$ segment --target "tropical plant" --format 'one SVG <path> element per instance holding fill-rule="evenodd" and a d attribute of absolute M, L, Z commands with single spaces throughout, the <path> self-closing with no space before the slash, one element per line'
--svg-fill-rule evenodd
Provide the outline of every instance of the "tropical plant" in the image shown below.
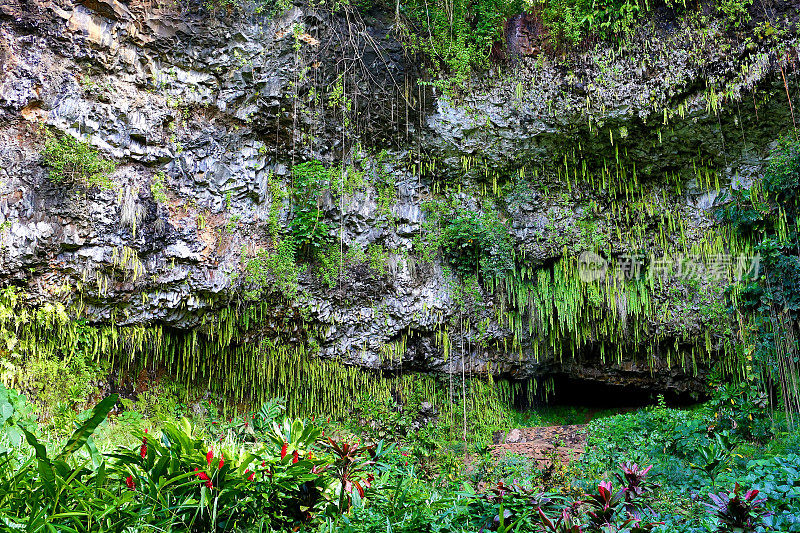
<path fill-rule="evenodd" d="M 697 452 L 698 461 L 690 463 L 691 467 L 701 471 L 708 475 L 712 482 L 716 479 L 720 469 L 724 466 L 729 456 L 729 449 L 722 435 L 718 434 L 706 444 L 698 447 Z"/>
<path fill-rule="evenodd" d="M 69 185 L 78 185 L 89 187 L 97 186 L 108 190 L 113 186 L 110 177 L 115 168 L 114 163 L 99 156 L 98 152 L 87 143 L 76 139 L 68 135 L 58 137 L 48 131 L 43 153 L 44 162 L 50 168 L 49 179 L 54 182 Z"/>
<path fill-rule="evenodd" d="M 39 531 L 92 532 L 118 531 L 121 524 L 131 519 L 131 508 L 126 501 L 118 502 L 116 492 L 107 485 L 106 463 L 97 451 L 91 438 L 93 432 L 101 424 L 118 400 L 117 395 L 111 395 L 99 403 L 92 411 L 85 422 L 78 426 L 55 457 L 49 454 L 47 448 L 30 429 L 18 427 L 35 453 L 16 464 L 14 454 L 7 451 L 0 453 L 0 518 L 6 527 L 14 530 Z M 90 459 L 79 458 L 76 453 L 86 445 Z"/>
<path fill-rule="evenodd" d="M 547 516 L 542 509 L 538 509 L 538 512 L 541 524 L 545 531 L 549 533 L 583 533 L 582 525 L 579 519 L 573 517 L 569 510 L 563 509 L 557 519 L 553 520 L 547 517 Z"/>
<path fill-rule="evenodd" d="M 36 424 L 33 406 L 27 400 L 25 396 L 20 394 L 15 389 L 7 389 L 4 385 L 0 384 L 0 434 L 5 436 L 12 447 L 18 447 L 25 437 L 22 429 L 33 430 Z M 0 446 L 0 452 L 4 450 Z"/>
<path fill-rule="evenodd" d="M 211 422 L 211 432 L 219 441 L 229 438 L 238 443 L 264 441 L 268 433 L 273 430 L 273 423 L 285 409 L 283 398 L 277 397 L 264 402 L 258 410 L 251 412 L 247 412 L 241 415 L 231 416 L 226 419 L 219 420 L 215 416 Z"/>
<path fill-rule="evenodd" d="M 584 500 L 588 507 L 589 522 L 592 526 L 601 527 L 612 525 L 620 505 L 624 500 L 626 490 L 624 488 L 614 493 L 611 481 L 603 481 L 598 485 L 597 494 L 584 494 Z"/>
<path fill-rule="evenodd" d="M 615 473 L 616 477 L 625 492 L 625 504 L 626 510 L 630 513 L 637 513 L 642 506 L 642 498 L 653 490 L 654 485 L 647 480 L 647 474 L 652 469 L 652 465 L 645 467 L 641 467 L 637 464 L 632 462 L 627 462 L 620 465 L 621 473 Z"/>
<path fill-rule="evenodd" d="M 282 426 L 274 422 L 269 434 L 270 442 L 260 449 L 251 451 L 241 448 L 217 447 L 198 436 L 190 422 L 184 418 L 180 423 L 165 425 L 159 438 L 152 437 L 146 432 L 133 432 L 142 442 L 133 448 L 120 450 L 110 456 L 116 459 L 115 467 L 128 487 L 135 491 L 143 507 L 141 513 L 150 522 L 158 523 L 168 520 L 195 531 L 224 531 L 243 524 L 259 523 L 270 526 L 287 526 L 309 519 L 310 511 L 319 500 L 321 492 L 315 485 L 323 462 L 311 460 L 307 451 L 319 434 L 319 430 L 304 425 L 302 421 L 285 421 Z"/>
<path fill-rule="evenodd" d="M 719 521 L 719 532 L 746 533 L 753 532 L 766 512 L 764 508 L 765 498 L 758 499 L 759 490 L 752 489 L 742 494 L 742 488 L 737 482 L 732 492 L 728 493 L 710 494 L 711 503 L 706 505 Z"/>
<path fill-rule="evenodd" d="M 366 445 L 359 443 L 343 442 L 328 438 L 326 447 L 333 457 L 332 467 L 338 482 L 338 508 L 340 512 L 345 512 L 349 509 L 357 495 L 358 500 L 365 497 L 365 489 L 370 488 L 375 478 L 375 474 L 386 469 L 387 465 L 383 462 L 385 455 L 391 451 L 392 446 L 385 446 L 382 440 L 376 444 Z"/>

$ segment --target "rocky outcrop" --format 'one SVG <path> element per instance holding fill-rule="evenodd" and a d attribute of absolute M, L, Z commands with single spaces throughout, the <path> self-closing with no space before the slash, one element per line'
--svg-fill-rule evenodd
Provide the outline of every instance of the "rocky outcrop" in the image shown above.
<path fill-rule="evenodd" d="M 313 263 L 303 274 L 301 295 L 292 301 L 270 294 L 274 316 L 303 316 L 304 342 L 315 342 L 318 356 L 372 368 L 487 374 L 523 379 L 567 371 L 598 382 L 605 379 L 601 366 L 570 358 L 577 345 L 584 359 L 599 361 L 600 328 L 570 346 L 544 341 L 544 330 L 516 331 L 504 317 L 502 298 L 483 287 L 481 299 L 470 302 L 466 329 L 465 308 L 442 261 L 426 262 L 414 247 L 428 219 L 422 203 L 450 183 L 449 195 L 477 211 L 498 208 L 513 237 L 518 263 L 532 272 L 599 245 L 607 258 L 635 252 L 647 241 L 651 253 L 665 252 L 662 222 L 640 205 L 631 221 L 631 188 L 687 223 L 666 232 L 699 243 L 715 223 L 712 212 L 721 192 L 762 172 L 771 143 L 793 120 L 787 94 L 796 86 L 793 65 L 797 52 L 793 16 L 781 2 L 770 12 L 772 33 L 752 22 L 762 37 L 746 40 L 713 22 L 703 34 L 689 25 L 665 29 L 654 22 L 643 27 L 633 46 L 621 55 L 605 48 L 567 60 L 532 51 L 455 99 L 417 82 L 422 74 L 392 33 L 391 14 L 338 13 L 297 5 L 281 13 L 210 12 L 199 5 L 112 0 L 60 1 L 10 0 L 0 10 L 0 281 L 24 287 L 29 304 L 58 300 L 69 304 L 95 324 L 162 325 L 178 333 L 200 328 L 222 310 L 244 305 L 244 264 L 273 245 L 268 229 L 272 215 L 285 224 L 292 212 L 270 188 L 271 180 L 290 185 L 292 164 L 311 159 L 391 174 L 394 192 L 389 224 L 375 182 L 324 200 L 325 216 L 345 249 L 378 243 L 393 253 L 379 270 L 362 261 L 339 275 L 333 287 L 322 283 Z M 714 319 L 700 311 L 714 283 L 688 287 L 675 283 L 650 296 L 652 308 L 636 327 L 660 339 L 654 344 L 619 336 L 630 357 L 647 345 L 657 360 L 659 345 L 681 346 L 688 336 L 702 337 Z M 84 139 L 117 164 L 113 190 L 71 188 L 52 182 L 41 160 L 45 129 Z M 702 386 L 692 375 L 675 374 L 661 361 L 648 381 L 637 369 L 636 387 L 684 392 Z M 618 301 L 581 318 L 581 324 L 612 319 L 627 328 L 629 306 Z M 156 201 L 150 186 L 158 173 L 164 175 L 167 201 Z M 719 185 L 702 184 L 709 172 Z M 534 343 L 551 346 L 540 353 Z"/>

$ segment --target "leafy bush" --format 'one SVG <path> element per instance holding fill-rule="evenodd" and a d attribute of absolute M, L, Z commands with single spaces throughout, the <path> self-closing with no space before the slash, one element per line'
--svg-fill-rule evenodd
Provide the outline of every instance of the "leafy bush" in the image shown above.
<path fill-rule="evenodd" d="M 621 509 L 625 495 L 625 488 L 614 492 L 611 482 L 606 481 L 599 483 L 596 493 L 590 493 L 585 495 L 587 504 L 589 508 L 588 513 L 589 521 L 591 525 L 598 529 L 613 525 L 615 521 L 615 517 Z"/>
<path fill-rule="evenodd" d="M 285 298 L 290 300 L 295 298 L 300 288 L 300 276 L 306 269 L 306 265 L 298 265 L 295 259 L 298 247 L 292 236 L 287 236 L 277 242 L 273 250 L 262 250 L 254 257 L 248 259 L 245 265 L 245 280 L 247 287 L 244 295 L 247 300 L 259 300 L 273 288 Z"/>
<path fill-rule="evenodd" d="M 480 273 L 485 281 L 503 279 L 514 267 L 514 250 L 511 237 L 506 226 L 494 211 L 478 212 L 465 210 L 460 206 L 441 203 L 429 203 L 428 208 L 432 220 L 429 226 L 431 244 L 440 246 L 446 261 L 463 277 Z"/>
<path fill-rule="evenodd" d="M 765 498 L 758 499 L 759 490 L 754 489 L 748 490 L 745 494 L 741 494 L 742 488 L 737 482 L 732 492 L 728 493 L 710 494 L 712 504 L 706 504 L 721 523 L 718 531 L 743 533 L 755 531 L 755 527 L 760 521 L 765 512 L 764 507 Z"/>
<path fill-rule="evenodd" d="M 113 187 L 110 177 L 115 168 L 114 163 L 99 156 L 98 152 L 87 143 L 76 139 L 68 135 L 58 137 L 48 132 L 43 152 L 44 161 L 50 168 L 49 179 L 56 183 L 62 183 L 68 185 L 78 185 L 86 187 L 92 187 L 96 186 L 105 189 L 109 189 Z"/>
<path fill-rule="evenodd" d="M 324 248 L 333 241 L 328 226 L 324 220 L 324 215 L 321 209 L 322 194 L 329 186 L 329 172 L 319 160 L 312 160 L 294 166 L 292 170 L 294 192 L 292 196 L 293 204 L 292 210 L 293 216 L 290 225 L 292 235 L 297 246 L 296 252 L 305 252 L 308 256 Z"/>
<path fill-rule="evenodd" d="M 13 389 L 7 389 L 4 385 L 0 384 L 0 434 L 4 435 L 12 447 L 18 447 L 24 438 L 23 429 L 31 430 L 35 424 L 34 409 L 32 405 L 28 403 L 26 398 Z M 0 454 L 9 450 L 4 450 L 0 445 Z"/>
<path fill-rule="evenodd" d="M 773 436 L 772 429 L 772 422 L 769 415 L 769 403 L 767 395 L 757 387 L 755 380 L 745 379 L 738 383 L 720 383 L 716 385 L 711 400 L 705 405 L 710 421 L 709 426 L 712 431 L 728 431 L 734 433 L 743 439 L 764 442 Z"/>
<path fill-rule="evenodd" d="M 456 0 L 446 3 L 430 2 L 423 0 L 411 0 L 403 4 L 404 10 L 411 23 L 405 38 L 411 48 L 426 55 L 431 60 L 434 77 L 439 78 L 435 83 L 446 91 L 463 87 L 469 79 L 474 68 L 484 68 L 488 66 L 493 44 L 504 42 L 503 27 L 508 17 L 522 12 L 525 6 L 523 0 Z M 446 73 L 446 77 L 440 78 L 440 73 Z"/>
<path fill-rule="evenodd" d="M 400 475 L 385 473 L 378 478 L 369 493 L 369 505 L 354 506 L 350 514 L 330 519 L 318 528 L 319 533 L 335 531 L 339 533 L 382 533 L 386 531 L 397 533 L 445 533 L 458 531 L 469 518 L 467 505 L 470 500 L 456 495 L 453 491 L 435 489 L 415 476 L 412 469 Z"/>

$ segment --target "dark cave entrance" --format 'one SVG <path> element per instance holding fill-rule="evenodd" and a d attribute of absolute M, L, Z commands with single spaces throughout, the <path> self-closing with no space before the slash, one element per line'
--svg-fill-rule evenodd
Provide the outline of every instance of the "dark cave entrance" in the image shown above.
<path fill-rule="evenodd" d="M 697 403 L 703 399 L 699 394 L 691 392 L 679 392 L 674 390 L 640 386 L 605 383 L 592 380 L 578 379 L 567 376 L 556 376 L 554 380 L 555 390 L 547 399 L 546 403 L 550 405 L 579 406 L 585 406 L 601 408 L 633 408 L 657 404 L 659 394 L 663 395 L 667 406 L 679 407 Z"/>
<path fill-rule="evenodd" d="M 666 405 L 670 407 L 686 407 L 700 403 L 708 399 L 707 394 L 693 391 L 680 391 L 664 387 L 651 386 L 645 387 L 637 385 L 609 383 L 595 380 L 588 380 L 560 374 L 552 376 L 553 386 L 547 394 L 541 389 L 532 397 L 525 393 L 520 392 L 513 397 L 514 408 L 521 410 L 563 406 L 568 407 L 579 407 L 602 410 L 617 409 L 622 412 L 649 406 L 656 405 L 659 395 L 663 395 Z M 527 389 L 523 385 L 522 390 Z"/>

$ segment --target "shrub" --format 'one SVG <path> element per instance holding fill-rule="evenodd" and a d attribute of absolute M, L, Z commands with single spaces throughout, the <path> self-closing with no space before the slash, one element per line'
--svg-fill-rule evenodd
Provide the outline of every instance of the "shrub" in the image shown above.
<path fill-rule="evenodd" d="M 167 189 L 165 183 L 165 177 L 163 173 L 159 172 L 152 177 L 150 188 L 154 201 L 159 204 L 165 204 L 168 200 L 166 193 Z"/>
<path fill-rule="evenodd" d="M 97 151 L 91 147 L 85 142 L 77 140 L 68 135 L 58 137 L 48 132 L 43 152 L 44 162 L 50 169 L 48 176 L 52 182 L 70 185 L 77 185 L 85 187 L 98 187 L 110 190 L 113 186 L 110 177 L 115 168 L 114 163 L 99 156 Z"/>
<path fill-rule="evenodd" d="M 424 54 L 430 59 L 433 73 L 438 79 L 434 83 L 446 90 L 460 89 L 469 79 L 474 68 L 484 68 L 488 66 L 490 54 L 495 43 L 504 41 L 503 29 L 505 20 L 510 16 L 521 13 L 526 5 L 522 0 L 456 0 L 446 3 L 429 2 L 424 0 L 411 0 L 403 5 L 405 12 L 412 24 L 407 30 L 406 40 L 409 47 Z"/>
<path fill-rule="evenodd" d="M 35 424 L 34 409 L 32 405 L 28 403 L 26 398 L 13 389 L 7 389 L 4 385 L 0 384 L 0 434 L 4 435 L 8 440 L 12 447 L 18 447 L 21 443 L 24 437 L 22 429 L 26 429 L 31 430 Z M 0 445 L 0 453 L 9 451 L 4 449 Z"/>
<path fill-rule="evenodd" d="M 514 268 L 514 249 L 508 230 L 495 213 L 468 212 L 459 216 L 456 209 L 443 211 L 440 215 L 441 232 L 439 239 L 443 254 L 448 263 L 461 275 L 481 274 L 485 281 L 502 278 Z"/>
<path fill-rule="evenodd" d="M 314 160 L 295 165 L 292 172 L 294 182 L 293 205 L 292 211 L 293 215 L 290 225 L 292 235 L 297 246 L 296 252 L 305 252 L 308 256 L 324 248 L 333 241 L 328 227 L 324 220 L 324 215 L 321 209 L 322 193 L 329 187 L 329 172 L 320 161 Z"/>
<path fill-rule="evenodd" d="M 760 521 L 765 512 L 764 507 L 765 498 L 758 499 L 759 491 L 754 489 L 749 490 L 745 494 L 741 494 L 742 488 L 737 482 L 732 492 L 728 493 L 710 494 L 711 503 L 706 505 L 717 518 L 720 524 L 718 531 L 723 532 L 731 532 L 746 533 L 755 531 L 755 527 Z"/>

